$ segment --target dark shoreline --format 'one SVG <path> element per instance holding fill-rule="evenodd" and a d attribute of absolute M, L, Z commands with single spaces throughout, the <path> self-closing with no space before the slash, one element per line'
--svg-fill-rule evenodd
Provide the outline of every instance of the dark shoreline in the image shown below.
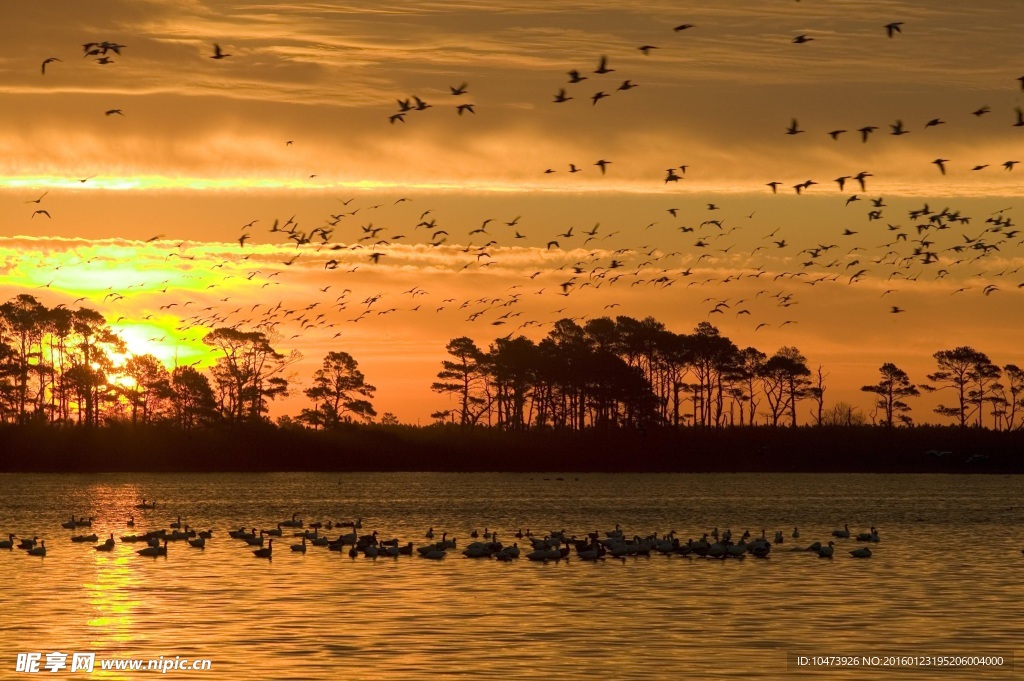
<path fill-rule="evenodd" d="M 170 427 L 117 425 L 100 428 L 25 426 L 0 426 L 0 472 L 235 472 L 306 471 L 571 472 L 831 472 L 882 473 L 1024 473 L 1024 431 L 999 432 L 980 429 L 933 426 L 911 428 L 853 427 L 796 428 L 740 427 L 718 429 L 504 432 L 479 428 L 466 431 L 454 427 L 352 426 L 328 432 L 255 425 L 185 431 Z"/>

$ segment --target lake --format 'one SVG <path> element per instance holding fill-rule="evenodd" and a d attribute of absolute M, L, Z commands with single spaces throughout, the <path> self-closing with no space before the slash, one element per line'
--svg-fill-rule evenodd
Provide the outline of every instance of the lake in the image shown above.
<path fill-rule="evenodd" d="M 0 609 L 0 678 L 32 678 L 14 673 L 17 652 L 94 652 L 99 658 L 208 658 L 210 671 L 169 671 L 168 679 L 365 679 L 470 676 L 580 678 L 744 678 L 821 677 L 822 669 L 794 669 L 795 656 L 1002 655 L 1007 665 L 1024 647 L 1024 607 L 1020 600 L 1024 560 L 1024 478 L 1007 476 L 580 474 L 279 474 L 200 474 L 0 475 L 0 533 L 46 540 L 45 558 L 0 549 L 4 604 Z M 529 544 L 513 535 L 520 530 L 538 536 L 564 528 L 568 536 L 613 530 L 618 523 L 629 536 L 675 531 L 683 540 L 730 527 L 735 540 L 744 532 L 785 535 L 767 559 L 716 559 L 657 555 L 588 561 L 469 560 L 460 554 L 472 531 L 494 530 L 504 544 Z M 251 547 L 227 534 L 238 527 L 270 529 L 295 513 L 307 522 L 363 520 L 360 532 L 425 545 L 427 528 L 456 537 L 459 549 L 438 560 L 409 557 L 371 559 L 311 546 L 305 554 L 289 551 L 291 528 L 274 544 L 273 560 L 256 558 Z M 214 530 L 203 551 L 172 541 L 166 557 L 146 558 L 135 553 L 145 545 L 120 542 L 109 553 L 69 540 L 75 533 L 120 536 L 168 526 L 179 517 L 194 528 Z M 845 524 L 855 533 L 877 526 L 880 538 L 870 559 L 853 559 L 848 552 L 868 544 L 837 538 L 834 559 L 788 549 L 828 539 Z M 980 670 L 905 666 L 898 672 L 877 668 L 833 673 L 837 678 L 978 679 Z M 72 515 L 96 517 L 91 528 L 62 529 Z M 98 671 L 97 678 L 139 678 L 129 672 Z M 158 502 L 156 510 L 135 510 L 142 498 Z M 1006 667 L 985 677 L 1015 678 Z M 333 539 L 350 529 L 325 532 Z"/>

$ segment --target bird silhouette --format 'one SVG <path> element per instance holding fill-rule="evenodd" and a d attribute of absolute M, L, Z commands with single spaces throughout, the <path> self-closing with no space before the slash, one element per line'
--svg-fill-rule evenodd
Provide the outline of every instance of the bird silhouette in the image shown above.
<path fill-rule="evenodd" d="M 214 43 L 213 46 L 214 50 L 214 54 L 210 56 L 210 58 L 219 60 L 225 58 L 232 56 L 232 55 L 223 52 L 219 44 Z"/>
<path fill-rule="evenodd" d="M 895 33 L 901 33 L 901 27 L 904 22 L 891 22 L 885 26 L 886 31 L 889 38 L 893 38 Z"/>
<path fill-rule="evenodd" d="M 55 62 L 61 62 L 62 60 L 58 58 L 54 57 L 49 57 L 44 60 L 41 65 L 41 74 L 45 76 L 46 72 L 46 65 Z"/>

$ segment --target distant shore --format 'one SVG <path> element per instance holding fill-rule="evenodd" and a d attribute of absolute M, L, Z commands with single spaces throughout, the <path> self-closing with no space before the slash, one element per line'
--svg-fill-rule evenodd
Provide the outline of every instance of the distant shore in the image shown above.
<path fill-rule="evenodd" d="M 505 432 L 480 428 L 465 431 L 456 427 L 350 426 L 329 432 L 256 425 L 187 430 L 155 426 L 110 426 L 101 428 L 13 426 L 0 426 L 0 472 L 227 472 L 250 471 L 629 472 L 755 472 L 1024 473 L 1024 431 L 1000 432 L 970 428 L 927 426 L 913 428 L 851 427 L 797 428 L 741 427 L 717 429 Z"/>

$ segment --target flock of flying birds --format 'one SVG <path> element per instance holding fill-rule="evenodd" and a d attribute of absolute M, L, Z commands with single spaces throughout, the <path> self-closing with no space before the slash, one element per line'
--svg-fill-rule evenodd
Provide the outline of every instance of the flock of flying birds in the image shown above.
<path fill-rule="evenodd" d="M 713 287 L 717 293 L 704 299 L 710 320 L 717 315 L 749 319 L 753 330 L 799 323 L 779 312 L 798 304 L 803 286 L 855 285 L 871 277 L 891 283 L 880 298 L 898 294 L 910 281 L 946 279 L 962 283 L 951 296 L 976 290 L 987 296 L 1022 283 L 1000 285 L 990 281 L 1019 274 L 1021 268 L 993 264 L 1024 243 L 1008 208 L 973 217 L 954 207 L 939 208 L 925 203 L 898 212 L 884 197 L 867 194 L 872 171 L 860 170 L 833 179 L 846 207 L 867 206 L 857 223 L 842 229 L 823 229 L 813 241 L 799 244 L 780 227 L 755 233 L 754 214 L 740 215 L 712 202 L 682 207 L 683 199 L 666 196 L 666 206 L 647 223 L 617 229 L 569 226 L 541 235 L 524 216 L 482 218 L 478 226 L 447 222 L 432 209 L 410 208 L 412 197 L 363 206 L 348 198 L 307 231 L 295 219 L 274 219 L 265 236 L 295 248 L 282 260 L 282 249 L 253 248 L 249 242 L 258 224 L 271 224 L 271 219 L 253 219 L 241 226 L 235 253 L 225 249 L 224 259 L 211 267 L 208 274 L 224 273 L 205 288 L 233 291 L 242 278 L 263 289 L 274 287 L 301 258 L 307 268 L 350 275 L 383 264 L 409 265 L 436 247 L 448 256 L 450 272 L 501 270 L 503 257 L 514 253 L 523 239 L 546 246 L 534 255 L 549 266 L 521 276 L 521 282 L 495 294 L 460 299 L 435 297 L 418 285 L 403 292 L 353 292 L 358 279 L 337 277 L 318 290 L 322 295 L 301 308 L 270 301 L 232 308 L 232 295 L 212 301 L 209 294 L 158 306 L 160 311 L 179 314 L 181 339 L 195 341 L 214 325 L 266 329 L 298 325 L 292 339 L 314 332 L 332 330 L 340 337 L 339 325 L 400 313 L 453 311 L 469 322 L 483 321 L 507 328 L 509 337 L 525 329 L 552 324 L 558 317 L 526 319 L 522 304 L 536 296 L 577 297 L 588 288 L 614 290 Z M 608 56 L 599 56 L 591 73 L 573 69 L 552 100 L 556 106 L 583 99 L 596 107 L 602 99 L 627 93 L 640 85 L 632 78 L 621 79 Z M 122 57 L 127 46 L 105 41 L 84 43 L 82 56 L 106 67 Z M 397 99 L 399 110 L 387 116 L 392 126 L 435 107 L 417 94 Z M 147 239 L 171 250 L 166 259 L 195 260 L 199 244 L 182 240 L 173 250 L 163 234 Z M 934 117 L 915 130 L 899 119 L 890 125 L 890 135 L 924 134 L 948 122 Z M 469 84 L 447 85 L 458 115 L 476 114 L 476 103 L 463 103 Z M 728 296 L 728 285 L 753 279 L 765 282 L 750 296 Z M 667 231 L 689 244 L 670 253 L 655 244 Z M 667 168 L 662 184 L 684 181 L 689 164 Z M 142 282 L 133 286 L 155 293 L 168 293 L 170 282 Z M 821 181 L 810 179 L 790 185 L 797 195 L 807 195 Z M 881 126 L 867 124 L 855 130 L 865 145 Z M 592 163 L 603 176 L 613 172 L 613 161 L 602 157 Z M 122 300 L 128 291 L 109 290 L 96 303 Z M 571 89 L 589 80 L 600 88 L 588 96 Z M 795 116 L 784 133 L 793 137 L 806 133 Z M 233 56 L 215 43 L 208 58 L 219 61 Z M 883 26 L 890 40 L 902 32 L 903 21 Z M 837 127 L 825 132 L 834 142 L 854 132 Z M 945 176 L 953 161 L 940 157 L 931 162 Z M 1024 129 L 1024 112 L 1018 105 L 1012 127 Z M 806 45 L 816 39 L 804 33 L 792 39 L 793 44 Z M 788 183 L 773 179 L 766 184 L 774 194 Z M 978 119 L 993 112 L 987 104 L 971 112 Z M 615 248 L 623 239 L 607 243 L 625 230 L 631 244 Z M 646 43 L 636 48 L 645 56 L 660 48 Z M 684 22 L 673 29 L 677 35 L 697 28 Z M 1019 160 L 1001 161 L 1004 171 L 1012 173 Z M 42 63 L 42 75 L 60 58 L 48 57 Z M 30 217 L 52 217 L 46 208 L 38 207 Z M 894 304 L 880 306 L 895 315 L 906 310 Z M 569 302 L 548 313 L 565 317 Z M 107 117 L 126 115 L 121 108 L 106 109 Z M 570 163 L 568 173 L 582 172 L 584 164 Z M 970 172 L 983 172 L 991 163 L 976 163 Z M 604 306 L 604 314 L 622 305 L 614 301 Z M 25 203 L 40 205 L 49 192 Z M 757 262 L 760 250 L 775 257 Z"/>

